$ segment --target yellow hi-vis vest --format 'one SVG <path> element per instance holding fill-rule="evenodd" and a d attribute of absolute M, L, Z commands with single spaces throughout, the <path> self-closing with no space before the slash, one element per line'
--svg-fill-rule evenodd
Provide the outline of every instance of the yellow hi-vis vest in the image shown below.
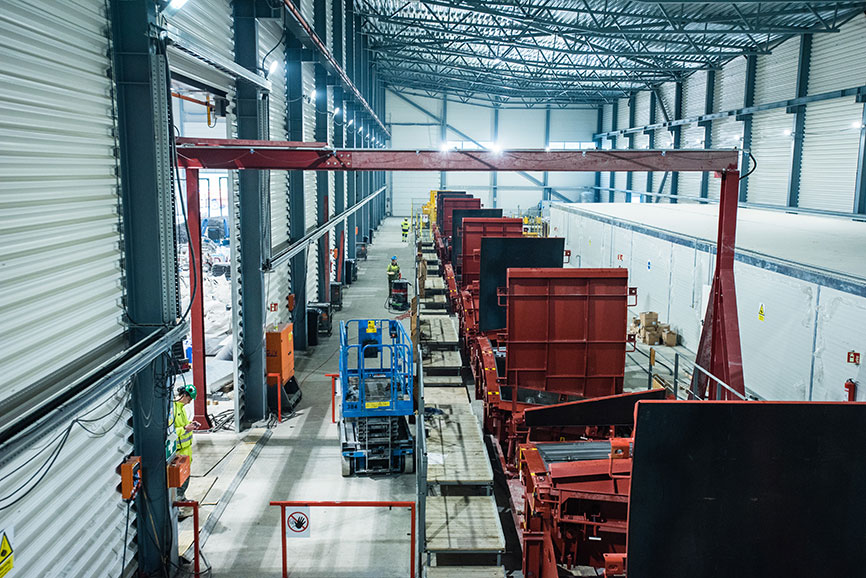
<path fill-rule="evenodd" d="M 410 225 L 408 221 L 403 221 L 401 227 L 402 225 L 402 231 L 405 233 L 409 231 L 410 227 Z"/>
<path fill-rule="evenodd" d="M 396 264 L 390 264 L 387 270 L 388 279 L 394 281 L 398 276 L 400 272 L 400 267 Z"/>
<path fill-rule="evenodd" d="M 174 401 L 174 425 L 176 434 L 178 438 L 177 443 L 177 454 L 189 456 L 191 460 L 192 458 L 193 431 L 186 432 L 185 428 L 190 422 L 186 412 L 184 404 L 178 401 Z"/>

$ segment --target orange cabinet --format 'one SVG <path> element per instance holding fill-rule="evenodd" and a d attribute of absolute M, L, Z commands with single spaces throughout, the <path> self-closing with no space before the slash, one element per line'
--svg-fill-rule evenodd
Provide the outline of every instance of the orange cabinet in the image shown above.
<path fill-rule="evenodd" d="M 294 374 L 293 333 L 293 323 L 281 324 L 273 331 L 266 332 L 266 372 L 269 374 L 280 374 L 280 385 L 284 385 Z"/>

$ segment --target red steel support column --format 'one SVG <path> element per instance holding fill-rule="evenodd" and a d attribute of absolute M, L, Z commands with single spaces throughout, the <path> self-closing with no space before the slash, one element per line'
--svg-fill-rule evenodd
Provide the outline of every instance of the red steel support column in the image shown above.
<path fill-rule="evenodd" d="M 189 259 L 190 287 L 192 303 L 190 311 L 191 322 L 192 364 L 193 381 L 197 394 L 194 403 L 194 412 L 198 422 L 201 429 L 209 428 L 206 409 L 206 378 L 204 340 L 203 286 L 201 228 L 199 188 L 199 169 L 186 169 L 187 215 L 189 233 Z"/>
<path fill-rule="evenodd" d="M 738 201 L 739 171 L 730 170 L 722 173 L 719 213 L 716 264 L 712 287 L 697 356 L 697 363 L 712 373 L 741 395 L 745 396 L 734 274 L 734 265 Z M 693 391 L 702 395 L 707 391 L 709 399 L 736 400 L 736 396 L 696 370 L 693 379 Z"/>

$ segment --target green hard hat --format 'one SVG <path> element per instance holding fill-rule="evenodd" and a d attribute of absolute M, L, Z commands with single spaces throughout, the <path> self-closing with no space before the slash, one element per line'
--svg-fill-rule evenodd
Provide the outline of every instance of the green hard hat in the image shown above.
<path fill-rule="evenodd" d="M 186 384 L 177 388 L 178 395 L 187 395 L 193 400 L 195 400 L 197 394 L 197 390 L 193 384 Z"/>

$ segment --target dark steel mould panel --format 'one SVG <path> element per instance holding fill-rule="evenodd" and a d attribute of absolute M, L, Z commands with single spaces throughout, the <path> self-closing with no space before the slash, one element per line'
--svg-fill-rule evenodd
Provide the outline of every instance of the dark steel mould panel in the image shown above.
<path fill-rule="evenodd" d="M 461 259 L 462 255 L 462 223 L 464 218 L 498 218 L 502 217 L 502 209 L 497 209 L 484 208 L 480 209 L 457 209 L 452 212 L 452 229 L 451 233 L 452 247 L 454 258 L 455 273 L 459 273 L 462 265 Z"/>
<path fill-rule="evenodd" d="M 564 258 L 564 238 L 532 238 L 528 237 L 512 238 L 482 237 L 481 242 L 481 269 L 479 288 L 479 331 L 483 333 L 506 328 L 506 308 L 498 303 L 497 290 L 506 287 L 506 276 L 508 268 L 531 267 L 562 267 Z"/>
<path fill-rule="evenodd" d="M 461 287 L 465 288 L 480 277 L 480 260 L 481 240 L 486 237 L 507 238 L 519 238 L 523 236 L 523 221 L 519 218 L 477 218 L 473 217 L 463 219 L 462 254 L 460 258 L 462 265 Z M 452 258 L 456 260 L 456 253 L 452 252 Z"/>
<path fill-rule="evenodd" d="M 839 403 L 667 401 L 638 403 L 628 527 L 628 578 L 681 578 L 734 576 L 738 578 L 863 576 L 866 565 L 866 491 L 866 464 L 862 450 L 866 445 L 866 403 Z"/>
<path fill-rule="evenodd" d="M 532 389 L 584 397 L 597 397 L 622 393 L 627 337 L 628 270 L 624 269 L 569 269 L 509 269 L 507 276 L 507 321 L 506 382 L 524 389 Z"/>

